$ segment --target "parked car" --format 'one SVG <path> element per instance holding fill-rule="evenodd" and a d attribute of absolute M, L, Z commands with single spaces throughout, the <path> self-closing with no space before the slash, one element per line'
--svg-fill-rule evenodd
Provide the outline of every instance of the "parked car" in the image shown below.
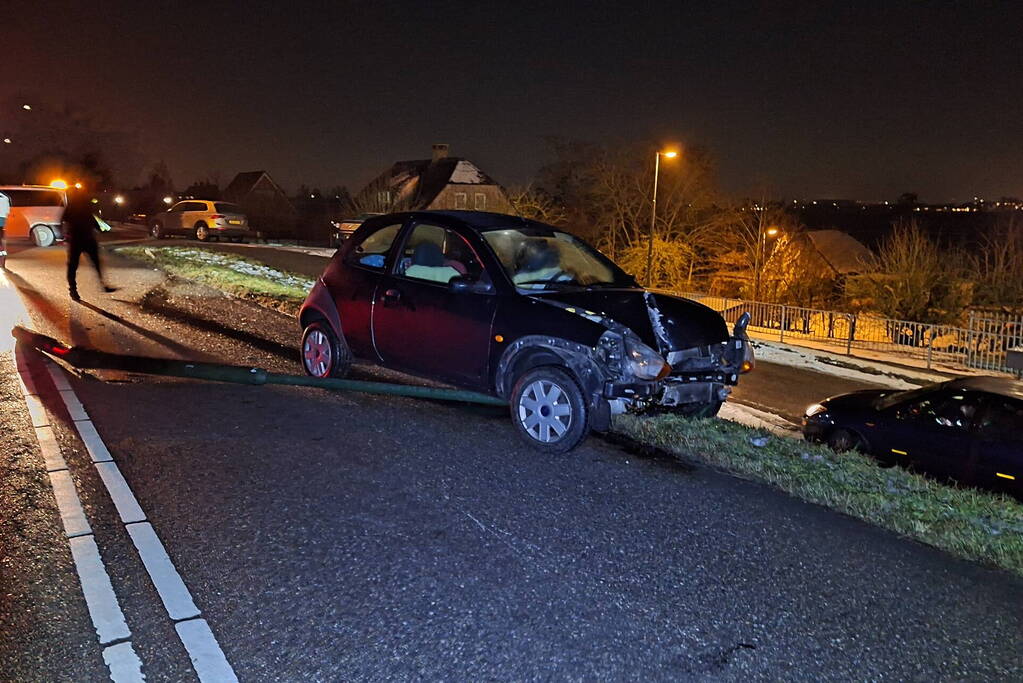
<path fill-rule="evenodd" d="M 31 239 L 36 246 L 48 247 L 64 239 L 61 223 L 67 200 L 63 190 L 42 186 L 0 186 L 0 191 L 10 198 L 11 208 L 4 230 L 6 239 Z"/>
<path fill-rule="evenodd" d="M 884 464 L 898 464 L 965 484 L 1023 495 L 1023 381 L 997 377 L 977 377 L 958 379 L 910 391 L 866 390 L 832 397 L 808 407 L 803 422 L 804 437 L 808 440 L 828 443 L 837 451 L 856 449 L 874 456 Z"/>
<path fill-rule="evenodd" d="M 127 223 L 146 225 L 148 222 L 148 215 L 144 213 L 140 213 L 136 212 L 129 215 L 127 219 Z"/>
<path fill-rule="evenodd" d="M 364 221 L 369 218 L 381 214 L 366 213 L 354 218 L 343 219 L 338 221 L 331 220 L 331 230 L 329 243 L 332 248 L 340 247 L 344 240 L 351 236 Z"/>
<path fill-rule="evenodd" d="M 220 240 L 225 238 L 240 242 L 245 240 L 249 235 L 249 226 L 247 218 L 238 205 L 228 202 L 190 199 L 176 203 L 166 211 L 155 214 L 149 220 L 150 234 L 157 239 L 172 235 L 188 235 L 200 241 Z"/>
<path fill-rule="evenodd" d="M 746 316 L 730 337 L 724 319 L 710 308 L 690 300 L 644 291 L 632 278 L 592 247 L 558 228 L 508 215 L 457 211 L 426 211 L 370 217 L 338 250 L 300 309 L 302 361 L 307 374 L 319 377 L 344 376 L 354 357 L 509 400 L 514 427 L 527 443 L 547 452 L 565 452 L 577 446 L 590 430 L 606 431 L 612 414 L 654 406 L 688 415 L 714 415 L 743 371 L 752 367 L 752 350 L 745 333 Z"/>

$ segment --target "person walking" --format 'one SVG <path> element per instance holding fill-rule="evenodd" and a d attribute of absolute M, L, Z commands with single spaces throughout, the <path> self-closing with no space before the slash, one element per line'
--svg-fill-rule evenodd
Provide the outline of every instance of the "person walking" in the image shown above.
<path fill-rule="evenodd" d="M 76 188 L 68 191 L 68 203 L 64 213 L 65 235 L 68 245 L 67 276 L 70 298 L 75 301 L 80 301 L 76 278 L 79 262 L 83 253 L 89 256 L 95 268 L 104 292 L 113 292 L 117 289 L 105 283 L 103 276 L 98 244 L 95 233 L 100 227 L 94 213 L 94 205 L 87 195 L 84 188 Z"/>
<path fill-rule="evenodd" d="M 5 263 L 7 254 L 5 238 L 5 224 L 10 212 L 11 206 L 10 198 L 2 192 L 0 192 L 0 269 L 5 268 Z"/>

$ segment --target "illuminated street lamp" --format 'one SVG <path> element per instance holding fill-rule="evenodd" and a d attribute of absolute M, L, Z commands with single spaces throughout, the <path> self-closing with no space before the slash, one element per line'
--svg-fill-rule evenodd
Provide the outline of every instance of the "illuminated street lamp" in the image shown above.
<path fill-rule="evenodd" d="M 65 180 L 61 179 L 53 179 L 49 184 L 50 187 L 56 189 L 65 190 L 68 188 L 68 184 Z"/>
<path fill-rule="evenodd" d="M 12 142 L 11 138 L 7 137 L 4 137 L 3 139 L 3 143 L 8 144 L 12 144 Z"/>
<path fill-rule="evenodd" d="M 124 197 L 121 195 L 116 195 L 113 200 L 115 204 L 119 205 L 123 205 L 125 201 Z"/>
<path fill-rule="evenodd" d="M 663 156 L 668 159 L 675 159 L 678 155 L 677 151 L 658 151 L 655 155 L 655 167 L 652 200 L 651 220 L 649 234 L 645 282 L 648 287 L 652 284 L 652 260 L 654 241 L 656 215 L 657 193 L 660 158 Z"/>
<path fill-rule="evenodd" d="M 30 111 L 32 108 L 30 104 L 23 104 L 22 107 L 23 110 Z"/>
<path fill-rule="evenodd" d="M 754 269 L 755 280 L 753 297 L 755 301 L 760 301 L 762 282 L 762 274 L 761 272 L 766 265 L 768 259 L 767 250 L 767 242 L 768 238 L 774 238 L 781 234 L 781 230 L 775 226 L 770 226 L 765 229 L 762 226 L 757 245 L 757 250 L 755 258 Z"/>
<path fill-rule="evenodd" d="M 172 204 L 173 200 L 174 199 L 170 196 L 165 196 L 162 201 L 167 205 L 168 205 Z"/>

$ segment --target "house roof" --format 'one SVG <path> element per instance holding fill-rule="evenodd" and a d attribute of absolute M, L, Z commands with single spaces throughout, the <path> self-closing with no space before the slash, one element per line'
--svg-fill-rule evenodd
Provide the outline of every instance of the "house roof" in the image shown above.
<path fill-rule="evenodd" d="M 399 161 L 368 187 L 374 187 L 383 181 L 397 197 L 409 196 L 411 207 L 427 207 L 447 185 L 498 185 L 495 181 L 470 161 L 455 157 L 445 157 L 437 160 L 426 159 L 422 160 Z"/>
<path fill-rule="evenodd" d="M 266 171 L 258 170 L 260 171 L 239 172 L 224 190 L 223 195 L 226 198 L 240 199 L 249 194 L 260 180 L 265 176 L 266 178 L 280 194 L 285 195 L 284 191 L 276 184 Z"/>
<path fill-rule="evenodd" d="M 843 275 L 859 273 L 863 271 L 864 265 L 872 256 L 872 252 L 860 242 L 847 233 L 837 230 L 817 230 L 805 233 L 814 248 L 823 259 L 836 273 Z"/>

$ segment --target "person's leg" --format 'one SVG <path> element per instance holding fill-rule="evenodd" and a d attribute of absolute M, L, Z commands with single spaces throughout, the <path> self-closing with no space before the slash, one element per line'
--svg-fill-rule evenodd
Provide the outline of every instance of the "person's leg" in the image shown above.
<path fill-rule="evenodd" d="M 110 286 L 104 281 L 97 241 L 93 240 L 86 245 L 85 250 L 94 266 L 100 281 L 102 288 L 107 292 L 113 292 L 116 288 Z"/>
<path fill-rule="evenodd" d="M 74 301 L 79 299 L 76 280 L 76 272 L 78 267 L 81 254 L 81 249 L 79 245 L 74 242 L 68 242 L 67 278 L 70 296 Z"/>

